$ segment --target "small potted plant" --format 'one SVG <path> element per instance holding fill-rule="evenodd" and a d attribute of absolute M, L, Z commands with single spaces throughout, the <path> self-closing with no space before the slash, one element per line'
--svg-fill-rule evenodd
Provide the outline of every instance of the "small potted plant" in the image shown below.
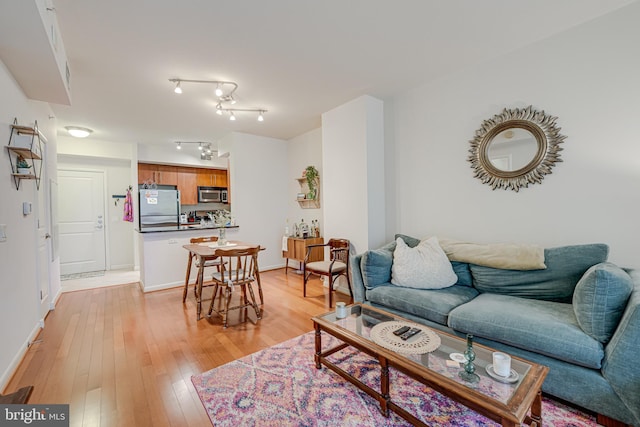
<path fill-rule="evenodd" d="M 17 173 L 26 175 L 30 174 L 30 170 L 31 166 L 28 163 L 24 158 L 20 156 L 17 160 L 16 167 Z"/>
<path fill-rule="evenodd" d="M 317 191 L 316 189 L 318 181 L 318 170 L 313 166 L 308 166 L 305 170 L 304 175 L 307 181 L 308 186 L 309 190 L 307 197 L 308 199 L 315 200 L 317 196 Z"/>

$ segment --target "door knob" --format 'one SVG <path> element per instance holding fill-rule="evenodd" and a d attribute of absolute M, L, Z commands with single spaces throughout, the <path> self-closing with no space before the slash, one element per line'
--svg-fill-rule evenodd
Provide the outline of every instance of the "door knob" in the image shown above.
<path fill-rule="evenodd" d="M 48 239 L 52 237 L 49 233 L 46 233 L 45 235 L 45 239 Z"/>

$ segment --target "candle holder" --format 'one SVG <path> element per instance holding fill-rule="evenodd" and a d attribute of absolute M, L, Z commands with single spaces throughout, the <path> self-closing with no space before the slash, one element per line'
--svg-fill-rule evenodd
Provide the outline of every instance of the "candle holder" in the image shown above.
<path fill-rule="evenodd" d="M 475 372 L 475 366 L 473 362 L 475 359 L 475 353 L 473 349 L 473 335 L 467 333 L 467 348 L 464 354 L 466 361 L 464 365 L 464 371 L 459 372 L 459 376 L 464 380 L 468 382 L 475 383 L 479 382 L 480 378 Z"/>

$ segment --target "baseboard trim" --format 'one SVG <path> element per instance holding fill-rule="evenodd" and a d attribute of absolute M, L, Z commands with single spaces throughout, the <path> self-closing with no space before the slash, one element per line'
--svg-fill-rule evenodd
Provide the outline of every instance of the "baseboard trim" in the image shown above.
<path fill-rule="evenodd" d="M 33 343 L 36 338 L 42 329 L 39 325 L 39 320 L 35 325 L 31 332 L 28 336 L 16 355 L 13 358 L 11 362 L 0 378 L 0 390 L 4 391 L 9 382 L 15 374 L 26 353 L 28 349 Z"/>

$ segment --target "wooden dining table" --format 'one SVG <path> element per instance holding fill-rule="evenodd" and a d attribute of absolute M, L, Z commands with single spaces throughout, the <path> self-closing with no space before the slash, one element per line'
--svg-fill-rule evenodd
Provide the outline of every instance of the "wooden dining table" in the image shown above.
<path fill-rule="evenodd" d="M 239 241 L 227 241 L 226 245 L 219 245 L 215 242 L 197 243 L 187 244 L 182 246 L 189 252 L 185 280 L 185 286 L 188 286 L 191 271 L 192 263 L 194 256 L 199 259 L 199 266 L 195 286 L 196 292 L 197 316 L 197 320 L 201 319 L 202 290 L 204 279 L 204 270 L 206 261 L 215 259 L 222 255 L 220 251 L 258 247 L 262 250 L 266 249 L 257 244 L 253 244 Z M 256 265 L 256 279 L 259 283 L 259 270 Z"/>

